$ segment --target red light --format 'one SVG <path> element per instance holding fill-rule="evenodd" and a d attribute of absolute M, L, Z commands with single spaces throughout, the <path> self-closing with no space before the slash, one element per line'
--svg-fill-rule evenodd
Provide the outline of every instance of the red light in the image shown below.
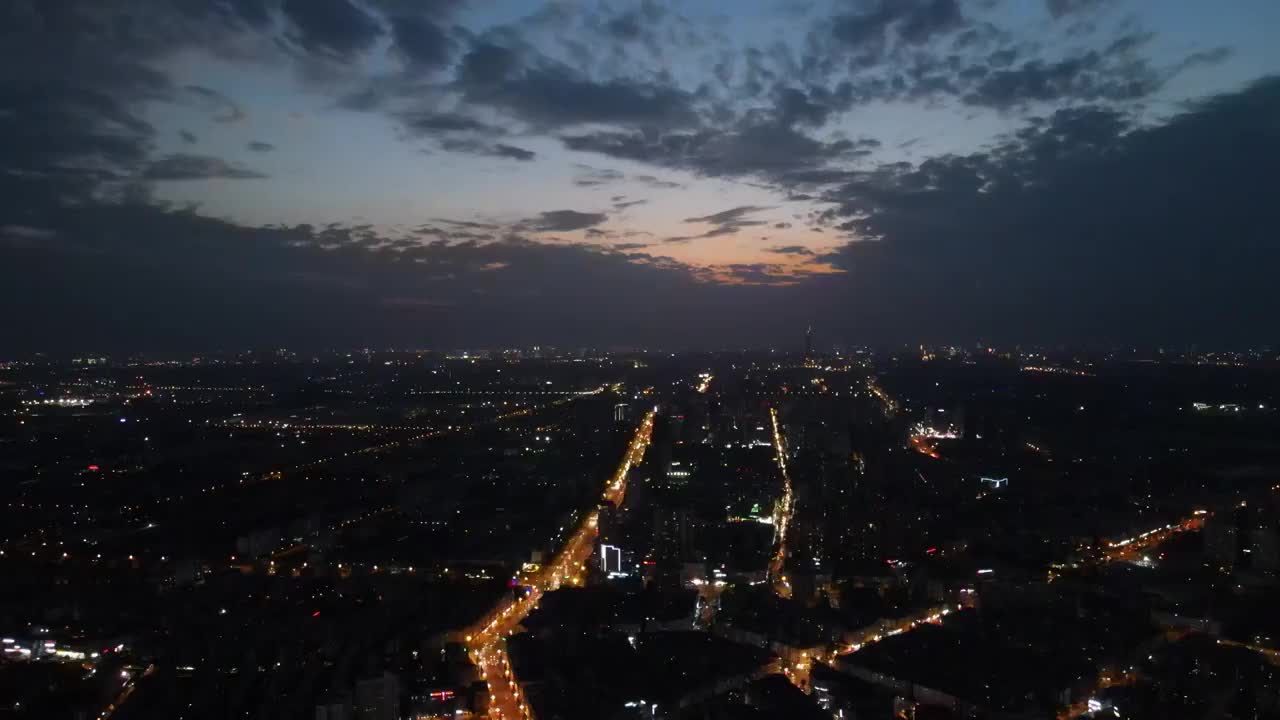
<path fill-rule="evenodd" d="M 926 553 L 931 554 L 938 552 L 936 547 L 933 547 L 926 550 Z"/>
<path fill-rule="evenodd" d="M 87 466 L 87 470 L 92 471 L 99 471 L 100 467 L 96 464 L 92 464 Z"/>
<path fill-rule="evenodd" d="M 318 611 L 313 612 L 312 615 L 313 618 L 316 617 L 320 616 L 320 611 L 316 610 Z"/>

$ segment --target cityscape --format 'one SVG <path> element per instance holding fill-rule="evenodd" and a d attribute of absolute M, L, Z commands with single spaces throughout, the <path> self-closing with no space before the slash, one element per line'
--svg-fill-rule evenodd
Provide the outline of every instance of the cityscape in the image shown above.
<path fill-rule="evenodd" d="M 0 720 L 1280 720 L 1280 81 L 1280 1 L 1106 0 L 0 0 Z"/>
<path fill-rule="evenodd" d="M 1280 482 L 1276 479 L 1280 354 L 1087 353 L 981 347 L 825 348 L 810 329 L 790 350 L 685 353 L 556 349 L 241 353 L 176 359 L 145 356 L 34 357 L 4 363 L 5 438 L 6 516 L 1 546 L 4 716 L 100 718 L 919 718 L 1272 717 L 1280 705 Z"/>

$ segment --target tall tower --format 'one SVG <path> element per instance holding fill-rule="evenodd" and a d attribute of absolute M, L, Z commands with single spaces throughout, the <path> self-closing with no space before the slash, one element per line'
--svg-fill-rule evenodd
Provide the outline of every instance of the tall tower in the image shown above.
<path fill-rule="evenodd" d="M 805 347 L 804 354 L 807 359 L 813 356 L 813 327 L 811 323 L 807 328 L 805 335 Z"/>

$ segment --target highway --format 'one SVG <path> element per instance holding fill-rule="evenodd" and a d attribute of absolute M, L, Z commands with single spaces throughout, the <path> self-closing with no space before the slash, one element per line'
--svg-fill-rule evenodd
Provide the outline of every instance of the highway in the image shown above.
<path fill-rule="evenodd" d="M 959 610 L 961 606 L 939 605 L 920 610 L 891 622 L 883 621 L 872 626 L 865 628 L 829 654 L 832 661 L 838 656 L 848 655 L 893 636 L 909 632 L 925 624 L 939 624 L 946 615 Z M 816 657 L 824 659 L 820 653 Z"/>
<path fill-rule="evenodd" d="M 603 385 L 590 391 L 582 391 L 538 407 L 532 407 L 501 414 L 492 419 L 469 424 L 450 425 L 445 428 L 425 431 L 397 440 L 391 441 L 336 455 L 321 458 L 264 474 L 261 479 L 272 480 L 281 478 L 286 474 L 317 468 L 332 462 L 359 455 L 382 453 L 398 449 L 426 440 L 451 434 L 459 434 L 471 431 L 481 426 L 500 423 L 511 419 L 528 416 L 540 411 L 557 407 L 580 398 L 599 394 L 611 389 L 617 391 L 621 385 Z M 241 477 L 240 483 L 244 484 L 245 478 Z"/>
<path fill-rule="evenodd" d="M 779 673 L 807 694 L 811 691 L 810 674 L 815 663 L 820 663 L 841 671 L 840 658 L 857 652 L 862 649 L 891 637 L 911 631 L 925 624 L 940 624 L 945 616 L 959 609 L 959 606 L 940 605 L 918 611 L 893 621 L 883 620 L 847 636 L 845 642 L 827 646 L 820 646 L 807 649 L 797 648 L 780 653 L 780 657 L 766 668 L 768 672 Z"/>
<path fill-rule="evenodd" d="M 151 676 L 157 667 L 153 664 L 147 666 L 140 676 L 127 669 L 121 671 L 122 686 L 120 690 L 113 700 L 97 715 L 97 720 L 107 720 L 115 714 L 133 694 L 137 687 L 138 677 L 145 678 Z"/>
<path fill-rule="evenodd" d="M 787 465 L 785 444 L 775 407 L 770 409 L 770 414 L 775 455 L 783 482 L 783 494 L 775 508 L 774 526 L 776 530 L 776 550 L 769 564 L 768 577 L 776 593 L 781 597 L 790 598 L 792 593 L 790 584 L 785 574 L 785 562 L 787 551 L 787 538 L 789 525 L 794 509 L 793 488 Z"/>
<path fill-rule="evenodd" d="M 464 639 L 470 656 L 489 687 L 489 717 L 493 720 L 531 719 L 533 716 L 509 662 L 504 641 L 535 608 L 544 593 L 555 591 L 565 584 L 580 586 L 585 581 L 586 562 L 592 553 L 598 532 L 599 508 L 586 515 L 578 527 L 552 559 L 527 580 L 527 593 L 520 598 L 506 597 L 467 632 Z M 642 421 L 631 441 L 622 461 L 602 491 L 602 501 L 618 506 L 624 498 L 629 471 L 642 459 L 651 439 L 655 411 L 650 410 Z"/>
<path fill-rule="evenodd" d="M 886 418 L 892 418 L 896 413 L 899 408 L 898 402 L 878 385 L 874 377 L 869 377 L 866 382 L 868 391 L 881 402 L 883 412 Z"/>
<path fill-rule="evenodd" d="M 1105 563 L 1118 561 L 1137 562 L 1143 559 L 1144 552 L 1153 549 L 1179 533 L 1203 530 L 1207 512 L 1200 510 L 1176 523 L 1153 528 L 1124 539 L 1108 542 L 1101 550 L 1101 561 Z"/>
<path fill-rule="evenodd" d="M 937 451 L 935 446 L 931 439 L 922 435 L 913 435 L 910 439 L 911 446 L 918 452 L 933 459 L 941 459 L 942 457 Z"/>

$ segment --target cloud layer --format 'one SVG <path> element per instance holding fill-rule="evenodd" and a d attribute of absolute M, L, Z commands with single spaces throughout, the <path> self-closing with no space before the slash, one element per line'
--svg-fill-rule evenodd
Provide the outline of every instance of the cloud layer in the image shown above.
<path fill-rule="evenodd" d="M 1237 70 L 1230 36 L 1201 44 L 1166 43 L 1127 0 L 1052 0 L 1019 9 L 987 0 L 869 0 L 724 8 L 723 15 L 699 16 L 677 3 L 550 3 L 525 13 L 457 0 L 12 1 L 0 7 L 0 300 L 19 325 L 7 338 L 14 348 L 39 348 L 75 340 L 102 346 L 537 342 L 686 345 L 769 344 L 813 320 L 846 341 L 1253 342 L 1280 304 L 1269 270 L 1279 262 L 1270 189 L 1280 148 L 1280 61 Z M 258 194 L 306 209 L 329 205 L 335 188 L 359 197 L 345 222 L 266 223 L 201 211 L 203 203 Z M 380 208 L 418 204 L 432 209 L 409 221 L 368 216 Z M 406 189 L 400 179 L 414 163 L 433 168 L 435 183 Z M 466 194 L 467 212 L 440 211 L 434 197 Z M 287 84 L 288 103 L 237 76 Z M 384 131 L 396 152 L 372 152 L 368 128 Z M 726 31 L 732 16 L 754 13 L 757 24 Z M 352 132 L 319 137 L 319 127 L 350 127 Z M 346 174 L 386 184 L 366 189 Z"/>

